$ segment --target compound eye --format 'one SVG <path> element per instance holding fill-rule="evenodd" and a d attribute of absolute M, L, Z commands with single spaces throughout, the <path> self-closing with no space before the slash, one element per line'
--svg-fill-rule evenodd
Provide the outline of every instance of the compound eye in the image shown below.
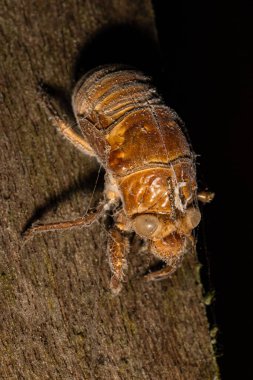
<path fill-rule="evenodd" d="M 195 228 L 199 224 L 201 219 L 201 215 L 198 209 L 194 208 L 191 208 L 186 211 L 186 213 L 185 220 L 187 225 L 191 230 Z"/>
<path fill-rule="evenodd" d="M 145 237 L 150 237 L 154 234 L 157 229 L 159 225 L 159 221 L 157 217 L 153 215 L 149 214 L 143 214 L 136 217 L 135 218 L 133 224 L 134 229 L 136 232 L 138 234 Z"/>

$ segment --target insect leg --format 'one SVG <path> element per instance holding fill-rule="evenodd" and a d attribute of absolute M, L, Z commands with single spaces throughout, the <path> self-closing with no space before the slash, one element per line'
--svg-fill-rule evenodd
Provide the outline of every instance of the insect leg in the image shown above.
<path fill-rule="evenodd" d="M 203 203 L 208 203 L 212 201 L 215 195 L 215 193 L 207 191 L 200 191 L 200 193 L 199 191 L 197 195 L 198 201 L 199 201 Z"/>
<path fill-rule="evenodd" d="M 92 211 L 86 214 L 85 216 L 77 218 L 73 220 L 69 220 L 63 221 L 44 224 L 32 225 L 28 230 L 24 232 L 23 237 L 24 241 L 26 241 L 30 239 L 34 234 L 40 233 L 44 233 L 49 231 L 60 230 L 66 230 L 74 228 L 81 228 L 86 226 L 86 227 L 90 226 L 93 222 L 99 218 L 104 212 L 105 203 L 101 203 L 97 208 L 95 211 Z"/>
<path fill-rule="evenodd" d="M 53 103 L 46 92 L 41 89 L 40 88 L 39 95 L 42 101 L 42 104 L 48 116 L 52 123 L 63 136 L 67 139 L 80 150 L 86 154 L 92 156 L 96 156 L 92 148 L 85 139 L 85 138 L 74 131 L 70 123 L 68 122 L 62 117 L 59 114 Z"/>
<path fill-rule="evenodd" d="M 176 271 L 177 267 L 175 266 L 166 265 L 166 266 L 159 270 L 149 273 L 148 274 L 144 276 L 144 280 L 149 281 L 157 281 L 165 279 L 169 277 Z"/>
<path fill-rule="evenodd" d="M 113 228 L 110 232 L 108 243 L 108 254 L 110 267 L 113 275 L 112 275 L 110 283 L 110 288 L 112 292 L 116 295 L 120 292 L 121 288 L 121 283 L 124 277 L 124 270 L 127 268 L 126 255 L 129 249 L 129 241 L 117 228 Z"/>
<path fill-rule="evenodd" d="M 195 245 L 194 238 L 191 236 L 186 239 L 185 249 L 177 254 L 178 255 L 167 256 L 166 260 L 165 265 L 162 269 L 151 272 L 144 276 L 145 281 L 156 281 L 163 280 L 169 277 L 171 277 L 174 272 L 178 269 L 182 262 L 183 256 L 188 253 L 195 251 Z"/>

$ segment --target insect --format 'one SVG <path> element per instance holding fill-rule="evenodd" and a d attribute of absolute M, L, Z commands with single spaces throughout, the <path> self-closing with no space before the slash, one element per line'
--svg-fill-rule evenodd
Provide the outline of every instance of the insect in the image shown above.
<path fill-rule="evenodd" d="M 25 234 L 26 239 L 36 233 L 88 226 L 107 212 L 112 212 L 114 223 L 109 229 L 108 254 L 112 274 L 110 285 L 112 292 L 116 294 L 120 292 L 126 266 L 126 256 L 129 249 L 129 233 L 134 232 L 142 238 L 150 252 L 165 262 L 166 266 L 145 276 L 147 280 L 158 280 L 171 276 L 179 266 L 183 257 L 194 245 L 193 229 L 199 224 L 201 217 L 198 207 L 197 200 L 207 203 L 213 198 L 212 193 L 204 192 L 197 194 L 197 188 L 194 156 L 180 127 L 182 123 L 175 111 L 165 105 L 147 76 L 133 69 L 117 65 L 111 65 L 98 68 L 86 74 L 77 84 L 73 92 L 72 105 L 81 133 L 77 134 L 65 120 L 61 118 L 50 101 L 46 99 L 46 106 L 53 123 L 68 140 L 87 155 L 96 157 L 106 171 L 105 179 L 104 198 L 95 211 L 77 219 L 41 225 L 32 225 Z"/>

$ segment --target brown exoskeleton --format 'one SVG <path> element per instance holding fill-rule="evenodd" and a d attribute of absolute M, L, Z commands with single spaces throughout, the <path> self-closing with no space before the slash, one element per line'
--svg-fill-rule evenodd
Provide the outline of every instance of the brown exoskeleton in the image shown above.
<path fill-rule="evenodd" d="M 26 238 L 30 237 L 33 233 L 87 226 L 108 210 L 113 210 L 114 224 L 109 231 L 108 251 L 110 266 L 113 273 L 110 286 L 113 293 L 118 293 L 121 288 L 129 243 L 127 233 L 134 231 L 146 242 L 150 251 L 167 264 L 163 269 L 146 275 L 147 280 L 157 280 L 170 276 L 177 268 L 186 252 L 194 246 L 193 230 L 199 223 L 201 218 L 197 203 L 198 198 L 203 202 L 210 202 L 212 193 L 202 192 L 197 195 L 197 189 L 194 158 L 185 137 L 180 128 L 180 120 L 173 110 L 165 106 L 147 77 L 135 70 L 115 65 L 98 68 L 84 76 L 77 84 L 73 94 L 72 102 L 74 113 L 82 134 L 76 134 L 69 124 L 57 114 L 51 103 L 47 100 L 47 107 L 54 123 L 60 132 L 72 143 L 88 155 L 96 157 L 106 170 L 104 200 L 94 213 L 90 213 L 75 220 L 32 226 L 26 233 Z"/>

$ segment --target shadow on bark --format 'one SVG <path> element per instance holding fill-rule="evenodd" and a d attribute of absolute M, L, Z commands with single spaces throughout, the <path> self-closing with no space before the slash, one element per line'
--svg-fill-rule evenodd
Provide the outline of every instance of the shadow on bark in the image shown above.
<path fill-rule="evenodd" d="M 137 68 L 152 76 L 159 70 L 160 64 L 160 55 L 155 37 L 151 35 L 149 30 L 142 29 L 130 24 L 111 26 L 107 28 L 104 28 L 92 36 L 88 42 L 80 49 L 80 53 L 73 69 L 73 75 L 75 82 L 88 71 L 98 66 L 106 64 L 112 64 L 116 63 L 129 65 Z"/>

